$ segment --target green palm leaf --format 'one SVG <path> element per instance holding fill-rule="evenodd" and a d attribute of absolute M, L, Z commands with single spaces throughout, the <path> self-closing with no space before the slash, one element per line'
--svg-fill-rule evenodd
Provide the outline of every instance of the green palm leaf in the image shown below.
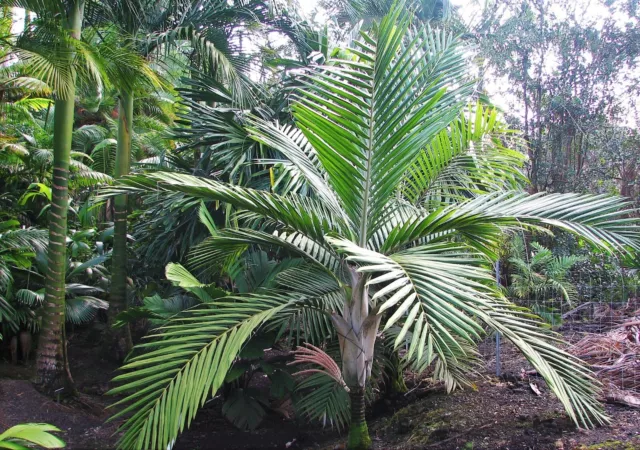
<path fill-rule="evenodd" d="M 293 255 L 303 257 L 317 264 L 330 270 L 337 271 L 340 264 L 339 258 L 334 251 L 323 243 L 314 240 L 301 233 L 274 232 L 273 234 L 245 228 L 241 229 L 227 229 L 219 231 L 216 235 L 208 238 L 194 248 L 190 253 L 190 262 L 197 268 L 201 269 L 212 265 L 225 268 L 251 245 L 258 245 L 266 249 L 270 247 L 281 249 Z"/>
<path fill-rule="evenodd" d="M 259 142 L 270 147 L 278 149 L 286 157 L 286 161 L 293 164 L 297 172 L 313 190 L 314 194 L 320 196 L 326 204 L 331 205 L 333 210 L 337 212 L 343 211 L 333 191 L 327 184 L 325 170 L 319 160 L 316 152 L 304 135 L 300 130 L 290 125 L 282 126 L 257 118 L 253 118 L 249 121 L 247 129 L 250 137 Z M 259 162 L 271 162 L 262 160 Z M 288 173 L 293 172 L 289 169 Z"/>
<path fill-rule="evenodd" d="M 226 47 L 226 40 L 216 39 L 215 33 L 199 30 L 196 25 L 189 25 L 172 28 L 166 31 L 150 34 L 145 41 L 148 49 L 156 48 L 165 44 L 174 45 L 180 42 L 188 42 L 202 59 L 212 66 L 223 83 L 231 86 L 230 92 L 234 94 L 236 102 L 241 105 L 253 104 L 253 98 L 247 94 L 251 92 L 250 87 L 250 81 L 242 75 L 242 66 L 239 60 L 233 57 Z"/>
<path fill-rule="evenodd" d="M 319 72 L 310 77 L 309 87 L 293 107 L 297 124 L 315 149 L 333 188 L 358 231 L 359 242 L 364 245 L 372 231 L 369 227 L 384 208 L 405 172 L 423 149 L 438 132 L 456 117 L 462 107 L 459 101 L 470 93 L 471 87 L 464 79 L 466 65 L 458 42 L 445 34 L 425 28 L 413 35 L 409 31 L 409 18 L 398 8 L 381 22 L 376 40 L 364 33 L 351 51 L 352 58 L 332 61 Z M 450 86 L 454 80 L 460 85 L 457 89 Z"/>
<path fill-rule="evenodd" d="M 121 427 L 124 433 L 119 445 L 124 448 L 167 448 L 185 428 L 189 427 L 198 410 L 221 386 L 229 369 L 245 343 L 259 327 L 272 318 L 284 316 L 287 309 L 298 303 L 304 303 L 306 299 L 289 294 L 268 294 L 228 297 L 224 301 L 211 303 L 187 312 L 182 316 L 169 321 L 149 337 L 151 341 L 135 347 L 144 353 L 129 359 L 128 363 L 121 368 L 126 372 L 113 380 L 121 385 L 110 391 L 111 395 L 127 393 L 127 397 L 113 405 L 128 405 L 113 416 L 110 420 L 134 412 Z"/>
<path fill-rule="evenodd" d="M 517 308 L 495 291 L 493 276 L 490 270 L 482 268 L 482 259 L 457 244 L 436 244 L 417 247 L 389 256 L 363 249 L 345 240 L 331 239 L 332 244 L 349 255 L 347 259 L 359 264 L 359 272 L 371 275 L 368 285 L 375 286 L 383 285 L 372 295 L 373 308 L 378 314 L 392 307 L 394 312 L 385 324 L 386 330 L 403 319 L 404 324 L 394 343 L 396 347 L 403 343 L 408 331 L 413 331 L 406 357 L 430 360 L 437 354 L 443 369 L 456 366 L 457 355 L 468 356 L 468 351 L 483 334 L 480 321 L 501 333 L 518 348 L 545 379 L 575 422 L 587 427 L 608 421 L 595 397 L 599 385 L 581 361 L 552 345 L 559 342 L 560 337 L 552 333 L 531 313 Z"/>
<path fill-rule="evenodd" d="M 15 309 L 7 300 L 3 295 L 0 295 L 0 322 L 5 323 L 9 325 L 10 329 L 17 329 L 17 326 L 15 322 L 15 316 L 16 312 Z M 2 269 L 2 264 L 0 261 L 0 272 Z M 0 332 L 0 340 L 2 340 L 2 335 Z M 1 271 L 0 274 L 1 277 Z"/>
<path fill-rule="evenodd" d="M 91 169 L 109 175 L 113 175 L 116 157 L 117 140 L 112 138 L 107 138 L 102 140 L 95 145 L 91 151 L 91 157 L 92 161 L 91 165 Z"/>
<path fill-rule="evenodd" d="M 271 217 L 283 225 L 302 232 L 311 237 L 321 239 L 328 232 L 334 230 L 342 230 L 348 233 L 349 229 L 339 216 L 325 204 L 314 199 L 291 195 L 285 197 L 262 191 L 234 186 L 212 180 L 180 174 L 158 172 L 144 175 L 133 175 L 122 178 L 118 186 L 104 189 L 98 199 L 125 193 L 131 194 L 152 190 L 159 191 L 182 192 L 200 198 L 228 202 L 238 207 L 258 214 L 264 217 Z"/>
<path fill-rule="evenodd" d="M 54 426 L 47 424 L 28 423 L 13 426 L 0 434 L 0 448 L 6 448 L 12 450 L 26 450 L 34 444 L 41 447 L 49 449 L 58 448 L 64 448 L 66 444 L 64 441 L 50 433 L 62 431 Z"/>
<path fill-rule="evenodd" d="M 74 324 L 84 324 L 92 321 L 100 309 L 104 310 L 108 309 L 109 305 L 106 301 L 96 297 L 88 295 L 72 296 L 65 299 L 65 319 Z"/>
<path fill-rule="evenodd" d="M 454 231 L 460 234 L 478 248 L 491 253 L 490 248 L 498 246 L 501 231 L 506 228 L 519 229 L 525 227 L 546 232 L 545 225 L 580 235 L 593 245 L 609 251 L 625 251 L 625 248 L 640 249 L 640 232 L 636 225 L 636 220 L 628 215 L 630 202 L 623 198 L 604 195 L 566 194 L 548 194 L 542 193 L 531 195 L 525 193 L 508 191 L 484 195 L 472 200 L 437 209 L 431 212 L 422 212 L 392 230 L 381 249 L 386 253 L 413 243 L 429 235 Z"/>
<path fill-rule="evenodd" d="M 420 155 L 408 170 L 403 183 L 403 196 L 412 203 L 430 209 L 455 202 L 463 201 L 470 197 L 499 190 L 514 189 L 525 183 L 526 179 L 520 170 L 524 160 L 522 153 L 505 147 L 503 141 L 508 140 L 513 132 L 505 128 L 499 120 L 497 111 L 477 103 L 474 108 L 462 114 L 446 129 L 440 132 Z"/>
<path fill-rule="evenodd" d="M 306 377 L 299 382 L 296 387 L 296 391 L 300 393 L 300 397 L 296 400 L 294 404 L 298 413 L 310 420 L 319 421 L 324 425 L 329 424 L 336 427 L 339 430 L 344 429 L 349 422 L 349 397 L 343 386 L 338 383 L 327 375 L 322 373 L 315 373 Z"/>
<path fill-rule="evenodd" d="M 80 75 L 84 80 L 96 86 L 99 91 L 103 88 L 103 82 L 108 82 L 105 70 L 105 62 L 95 48 L 84 42 L 69 35 L 67 31 L 59 26 L 59 15 L 50 15 L 46 14 L 39 16 L 34 25 L 20 35 L 13 46 L 13 51 L 24 63 L 31 76 L 40 80 L 56 92 L 57 98 L 66 99 L 74 86 L 76 75 Z M 73 60 L 69 63 L 69 57 L 73 55 Z"/>

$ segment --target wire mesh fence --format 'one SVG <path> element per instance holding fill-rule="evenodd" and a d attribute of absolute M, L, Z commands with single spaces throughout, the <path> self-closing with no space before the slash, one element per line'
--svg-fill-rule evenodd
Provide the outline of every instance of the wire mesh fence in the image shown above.
<path fill-rule="evenodd" d="M 601 263 L 603 270 L 589 271 L 579 269 L 572 272 L 569 281 L 575 291 L 571 296 L 564 295 L 561 289 L 553 295 L 542 289 L 524 298 L 511 298 L 516 304 L 530 308 L 540 316 L 550 328 L 562 335 L 567 343 L 567 350 L 585 361 L 603 384 L 605 397 L 616 402 L 640 406 L 640 289 L 636 270 L 613 267 Z M 504 377 L 523 375 L 530 369 L 514 348 L 494 334 L 486 338 L 478 347 L 483 360 L 485 373 Z M 596 264 L 591 261 L 591 267 L 600 264 L 596 258 Z"/>

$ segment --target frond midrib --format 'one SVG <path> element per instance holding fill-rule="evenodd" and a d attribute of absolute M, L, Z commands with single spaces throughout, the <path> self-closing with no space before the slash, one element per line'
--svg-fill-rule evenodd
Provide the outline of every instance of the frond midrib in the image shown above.
<path fill-rule="evenodd" d="M 372 77 L 371 95 L 370 99 L 368 137 L 367 156 L 366 171 L 360 228 L 359 245 L 366 248 L 367 241 L 369 208 L 369 200 L 371 192 L 371 176 L 373 160 L 374 144 L 374 138 L 375 118 L 374 109 L 376 93 L 376 78 L 374 73 Z M 376 45 L 376 53 L 374 56 L 372 64 L 375 71 L 377 55 L 379 49 Z"/>

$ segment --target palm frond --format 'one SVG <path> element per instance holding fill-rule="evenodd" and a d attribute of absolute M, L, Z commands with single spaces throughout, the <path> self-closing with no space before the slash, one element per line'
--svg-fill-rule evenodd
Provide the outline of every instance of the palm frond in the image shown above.
<path fill-rule="evenodd" d="M 399 181 L 424 147 L 431 142 L 435 135 L 458 115 L 462 108 L 460 101 L 471 93 L 471 86 L 465 79 L 465 61 L 458 41 L 442 32 L 436 32 L 427 27 L 420 30 L 414 35 L 409 30 L 409 15 L 397 8 L 382 20 L 375 34 L 362 34 L 354 49 L 348 50 L 353 59 L 336 59 L 311 76 L 308 88 L 292 108 L 298 125 L 314 148 L 327 173 L 329 181 L 358 230 L 360 244 L 365 243 L 373 231 L 369 226 L 386 206 Z"/>
<path fill-rule="evenodd" d="M 382 248 L 383 252 L 389 252 L 402 246 L 408 245 L 425 236 L 452 231 L 459 233 L 480 250 L 494 256 L 492 248 L 497 248 L 502 230 L 527 228 L 547 232 L 546 226 L 570 232 L 581 236 L 591 244 L 608 251 L 623 251 L 640 248 L 640 232 L 636 225 L 636 219 L 628 216 L 630 203 L 626 199 L 604 195 L 568 194 L 546 194 L 542 193 L 531 195 L 525 193 L 509 191 L 483 195 L 469 201 L 437 209 L 432 212 L 424 212 L 398 226 L 390 233 Z"/>
<path fill-rule="evenodd" d="M 15 309 L 7 300 L 3 295 L 0 295 L 0 323 L 6 323 L 12 330 L 17 328 L 15 321 Z M 2 277 L 2 262 L 0 262 L 0 277 Z M 2 335 L 0 332 L 0 340 L 2 340 Z"/>
<path fill-rule="evenodd" d="M 73 78 L 74 74 L 73 67 L 69 65 L 70 51 L 61 49 L 69 48 L 72 39 L 51 24 L 43 23 L 42 26 L 30 30 L 19 37 L 16 42 L 16 52 L 20 59 L 24 62 L 32 76 L 40 80 L 48 86 L 62 98 L 66 98 L 74 83 Z"/>
<path fill-rule="evenodd" d="M 301 296 L 310 296 L 311 298 L 304 306 L 290 316 L 285 318 L 273 320 L 268 326 L 279 331 L 289 344 L 297 346 L 304 342 L 317 345 L 321 345 L 338 337 L 331 321 L 331 312 L 340 310 L 346 300 L 346 291 L 338 278 L 341 274 L 332 274 L 315 264 L 303 264 L 280 272 L 277 277 L 278 287 Z"/>
<path fill-rule="evenodd" d="M 70 180 L 74 187 L 86 187 L 113 183 L 113 178 L 108 174 L 97 171 L 79 161 L 72 159 L 70 163 Z"/>
<path fill-rule="evenodd" d="M 313 421 L 317 421 L 334 426 L 339 430 L 345 429 L 350 420 L 349 395 L 342 385 L 324 373 L 315 373 L 302 379 L 296 386 L 296 391 L 300 394 L 294 403 L 294 405 L 299 414 Z"/>
<path fill-rule="evenodd" d="M 35 291 L 28 289 L 20 289 L 16 291 L 15 298 L 19 303 L 27 305 L 33 307 L 40 306 L 44 300 L 44 289 L 40 289 L 39 291 Z"/>
<path fill-rule="evenodd" d="M 73 38 L 64 28 L 60 27 L 58 21 L 60 16 L 43 16 L 38 19 L 37 23 L 19 36 L 14 46 L 14 51 L 28 68 L 30 74 L 43 82 L 53 90 L 59 98 L 67 98 L 76 81 L 76 76 L 80 75 L 84 80 L 92 83 L 100 91 L 103 87 L 104 83 L 108 81 L 104 65 L 104 61 L 91 45 L 79 39 Z"/>
<path fill-rule="evenodd" d="M 181 264 L 171 263 L 166 266 L 165 274 L 168 280 L 172 282 L 175 285 L 194 295 L 201 302 L 211 302 L 227 294 L 223 290 L 212 285 L 203 284 Z"/>
<path fill-rule="evenodd" d="M 46 248 L 48 241 L 48 235 L 47 230 L 33 228 L 19 229 L 13 229 L 12 222 L 19 226 L 18 221 L 5 221 L 0 223 L 0 249 L 3 251 L 25 247 L 31 249 L 34 251 L 40 251 Z"/>
<path fill-rule="evenodd" d="M 300 233 L 275 232 L 271 234 L 257 230 L 240 228 L 242 229 L 225 229 L 206 239 L 190 252 L 190 262 L 196 268 L 201 269 L 207 267 L 226 267 L 251 245 L 259 245 L 266 250 L 270 247 L 283 250 L 292 255 L 300 256 L 330 270 L 336 271 L 340 265 L 339 258 L 331 248 L 325 245 L 322 241 L 318 242 Z"/>
<path fill-rule="evenodd" d="M 98 199 L 124 193 L 132 194 L 151 191 L 157 191 L 182 192 L 198 198 L 223 201 L 270 218 L 280 222 L 284 225 L 305 233 L 310 237 L 322 239 L 325 234 L 332 230 L 349 230 L 340 218 L 335 216 L 332 210 L 322 203 L 316 200 L 293 195 L 287 196 L 280 196 L 266 192 L 230 185 L 207 179 L 187 175 L 170 173 L 158 172 L 144 175 L 132 175 L 122 178 L 118 185 L 111 188 L 104 189 Z"/>
<path fill-rule="evenodd" d="M 46 83 L 39 79 L 26 75 L 11 77 L 7 75 L 7 79 L 0 82 L 1 89 L 7 92 L 14 93 L 28 93 L 32 95 L 43 96 L 47 96 L 51 94 L 52 90 Z M 39 100 L 45 100 L 44 98 Z"/>
<path fill-rule="evenodd" d="M 289 365 L 309 364 L 315 367 L 300 370 L 292 375 L 296 376 L 307 375 L 313 373 L 321 373 L 327 375 L 348 391 L 349 389 L 342 377 L 341 370 L 335 361 L 325 352 L 321 349 L 311 344 L 307 343 L 294 350 L 294 361 L 290 362 Z M 314 366 L 319 366 L 319 369 Z"/>
<path fill-rule="evenodd" d="M 28 423 L 12 426 L 0 435 L 0 447 L 16 450 L 21 450 L 29 448 L 33 444 L 37 446 L 49 449 L 65 447 L 65 442 L 49 432 L 60 432 L 61 430 L 52 425 L 39 423 Z"/>
<path fill-rule="evenodd" d="M 552 345 L 560 340 L 527 310 L 518 309 L 495 291 L 492 272 L 482 267 L 482 259 L 457 244 L 434 244 L 417 247 L 387 256 L 359 247 L 345 240 L 330 238 L 332 244 L 349 255 L 347 259 L 359 264 L 359 271 L 373 277 L 367 282 L 370 286 L 379 287 L 372 298 L 377 314 L 393 307 L 394 311 L 384 326 L 388 328 L 404 319 L 404 324 L 395 341 L 396 346 L 401 344 L 408 331 L 413 331 L 406 357 L 410 359 L 415 353 L 418 359 L 431 359 L 430 353 L 438 354 L 442 369 L 455 368 L 459 355 L 466 356 L 465 346 L 470 349 L 484 332 L 479 322 L 483 322 L 512 341 L 544 378 L 563 404 L 568 414 L 577 424 L 588 427 L 606 422 L 606 418 L 596 398 L 597 384 L 588 369 L 576 358 Z"/>
<path fill-rule="evenodd" d="M 111 394 L 127 393 L 127 397 L 113 405 L 128 405 L 112 417 L 112 419 L 133 413 L 121 427 L 124 433 L 119 443 L 120 448 L 167 448 L 176 438 L 178 434 L 190 425 L 198 410 L 221 386 L 229 369 L 245 343 L 260 326 L 273 317 L 283 315 L 288 308 L 299 302 L 304 302 L 300 297 L 283 294 L 261 294 L 238 297 L 229 297 L 222 302 L 211 303 L 190 311 L 181 317 L 171 320 L 148 338 L 152 341 L 136 346 L 137 350 L 146 352 L 129 359 L 128 363 L 122 368 L 125 372 L 114 379 L 120 386 L 110 391 Z"/>
<path fill-rule="evenodd" d="M 526 179 L 520 169 L 524 161 L 523 153 L 506 148 L 502 141 L 512 133 L 498 119 L 496 109 L 485 108 L 478 102 L 474 107 L 463 113 L 446 129 L 440 132 L 420 155 L 408 170 L 403 182 L 402 193 L 411 203 L 422 206 L 429 210 L 444 205 L 465 200 L 478 195 L 500 190 L 513 190 L 525 183 Z"/>
<path fill-rule="evenodd" d="M 242 73 L 243 69 L 241 61 L 233 56 L 229 51 L 226 39 L 222 40 L 215 33 L 211 33 L 208 29 L 202 30 L 193 25 L 180 26 L 158 33 L 154 33 L 147 36 L 146 46 L 150 49 L 165 45 L 174 45 L 180 42 L 188 42 L 203 61 L 211 65 L 219 78 L 223 83 L 231 86 L 230 91 L 239 105 L 251 105 L 254 101 L 251 92 L 250 82 Z"/>
<path fill-rule="evenodd" d="M 1 152 L 0 155 L 3 159 L 3 162 L 9 162 L 22 163 L 24 159 L 29 156 L 29 152 L 26 147 L 20 144 L 16 143 L 6 142 L 8 143 L 3 143 L 0 147 Z"/>
<path fill-rule="evenodd" d="M 87 323 L 93 320 L 100 309 L 104 310 L 108 309 L 109 305 L 106 301 L 90 295 L 81 295 L 79 296 L 69 297 L 65 299 L 65 319 L 72 323 L 77 325 Z"/>
<path fill-rule="evenodd" d="M 85 153 L 104 140 L 109 134 L 107 129 L 99 125 L 92 124 L 94 125 L 84 125 L 73 131 L 72 146 L 73 150 Z"/>
<path fill-rule="evenodd" d="M 335 211 L 345 215 L 333 192 L 326 182 L 324 169 L 320 163 L 317 154 L 302 132 L 290 125 L 281 126 L 277 124 L 273 124 L 258 118 L 252 118 L 247 125 L 249 136 L 263 144 L 278 150 L 295 166 L 301 175 L 312 188 L 314 193 L 322 197 L 325 202 Z"/>
<path fill-rule="evenodd" d="M 303 263 L 302 259 L 298 258 L 282 257 L 270 258 L 267 252 L 263 250 L 251 250 L 245 254 L 244 260 L 240 263 L 237 271 L 232 276 L 233 281 L 238 292 L 243 293 L 256 292 L 261 289 L 271 289 L 276 287 L 276 282 L 278 275 L 292 267 L 296 267 Z"/>
<path fill-rule="evenodd" d="M 82 66 L 87 67 L 97 72 L 97 77 L 104 73 L 104 78 L 115 85 L 121 91 L 131 92 L 148 87 L 160 87 L 162 83 L 158 76 L 151 68 L 147 60 L 140 54 L 135 46 L 135 38 L 116 26 L 111 25 L 100 30 L 99 34 L 96 30 L 88 30 L 89 33 L 98 34 L 99 40 L 92 36 L 85 37 L 90 41 L 97 41 L 93 46 L 80 47 L 79 53 L 88 62 Z"/>
<path fill-rule="evenodd" d="M 95 144 L 95 145 L 91 151 L 91 157 L 92 161 L 91 165 L 91 169 L 108 175 L 113 175 L 116 157 L 117 140 L 112 138 L 106 138 Z"/>

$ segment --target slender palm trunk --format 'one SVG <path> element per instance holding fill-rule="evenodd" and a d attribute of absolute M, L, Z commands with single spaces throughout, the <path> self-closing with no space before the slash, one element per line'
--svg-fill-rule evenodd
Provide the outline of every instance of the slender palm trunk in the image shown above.
<path fill-rule="evenodd" d="M 55 102 L 54 133 L 53 149 L 54 149 L 51 209 L 49 215 L 50 222 L 48 254 L 48 268 L 45 289 L 44 311 L 41 334 L 36 362 L 37 368 L 36 384 L 42 391 L 52 394 L 62 388 L 72 390 L 73 383 L 70 374 L 64 346 L 66 245 L 68 201 L 68 184 L 71 144 L 74 118 L 75 88 L 75 74 L 69 90 L 64 98 L 58 97 Z M 74 39 L 79 39 L 82 25 L 84 9 L 84 0 L 71 1 L 68 19 L 67 28 Z M 69 48 L 65 56 L 68 67 L 73 67 L 73 48 Z"/>
<path fill-rule="evenodd" d="M 114 320 L 115 316 L 127 307 L 127 224 L 128 202 L 126 194 L 115 198 L 114 239 L 112 261 L 112 275 L 109 313 L 110 325 Z M 130 170 L 132 125 L 133 125 L 133 94 L 122 88 L 120 96 L 117 151 L 116 156 L 115 177 L 118 178 L 128 174 Z M 132 348 L 132 341 L 129 326 L 111 330 L 117 359 L 122 360 Z"/>
<path fill-rule="evenodd" d="M 361 387 L 355 387 L 350 390 L 351 414 L 351 420 L 348 439 L 348 444 L 347 448 L 350 450 L 366 450 L 370 448 L 372 443 L 369 435 L 368 428 L 365 417 L 365 390 Z"/>

